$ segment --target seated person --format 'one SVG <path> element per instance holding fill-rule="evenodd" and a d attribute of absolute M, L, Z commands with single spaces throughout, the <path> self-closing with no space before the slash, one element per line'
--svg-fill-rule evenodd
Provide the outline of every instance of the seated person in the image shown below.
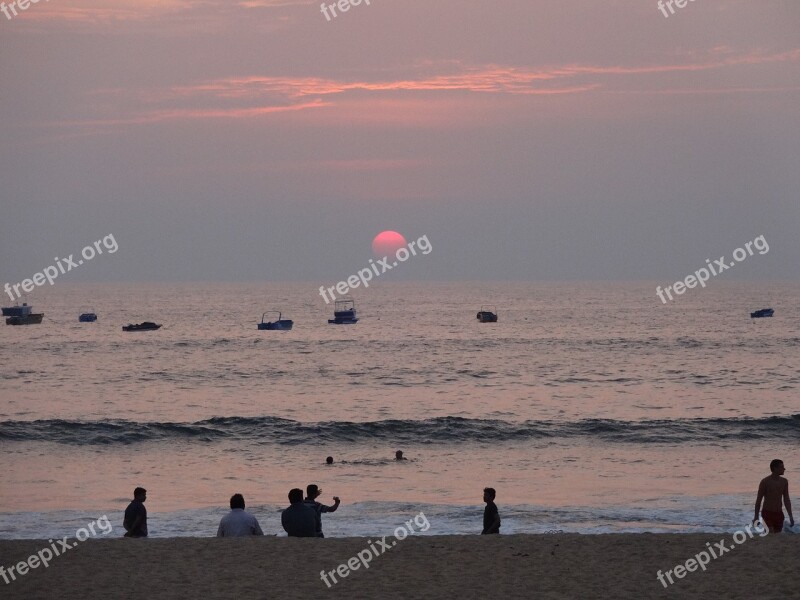
<path fill-rule="evenodd" d="M 317 530 L 316 526 L 317 516 L 317 512 L 312 508 L 303 502 L 303 490 L 295 488 L 289 492 L 288 497 L 290 502 L 290 506 L 282 512 L 281 522 L 284 529 L 290 537 L 317 537 Z"/>
<path fill-rule="evenodd" d="M 238 537 L 257 536 L 264 535 L 256 518 L 245 511 L 245 502 L 243 496 L 237 493 L 232 496 L 230 500 L 230 505 L 231 511 L 221 519 L 216 537 Z"/>

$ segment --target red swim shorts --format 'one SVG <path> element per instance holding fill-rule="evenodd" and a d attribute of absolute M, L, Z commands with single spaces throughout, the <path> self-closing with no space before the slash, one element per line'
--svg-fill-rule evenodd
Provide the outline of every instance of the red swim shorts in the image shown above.
<path fill-rule="evenodd" d="M 784 517 L 783 511 L 772 511 L 762 510 L 761 515 L 763 520 L 769 529 L 779 532 L 783 531 Z"/>

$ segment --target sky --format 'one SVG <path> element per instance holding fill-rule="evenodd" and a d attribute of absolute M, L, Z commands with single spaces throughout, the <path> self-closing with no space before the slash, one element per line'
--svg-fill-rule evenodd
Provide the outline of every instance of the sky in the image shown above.
<path fill-rule="evenodd" d="M 74 281 L 336 281 L 356 272 L 372 257 L 371 241 L 381 230 L 397 230 L 409 240 L 427 236 L 433 251 L 416 257 L 386 277 L 416 280 L 677 280 L 763 234 L 770 252 L 750 258 L 725 275 L 727 279 L 800 280 L 800 3 L 796 0 L 695 0 L 665 17 L 655 0 L 370 0 L 327 19 L 316 0 L 40 0 L 9 20 L 0 12 L 0 283 L 18 282 L 111 233 L 120 247 L 67 274 Z"/>

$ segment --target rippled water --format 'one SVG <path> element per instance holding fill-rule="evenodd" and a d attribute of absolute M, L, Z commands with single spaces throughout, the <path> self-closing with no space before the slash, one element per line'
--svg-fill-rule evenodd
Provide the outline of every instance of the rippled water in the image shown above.
<path fill-rule="evenodd" d="M 0 446 L 4 459 L 0 488 L 0 537 L 66 535 L 74 522 L 96 511 L 120 514 L 135 484 L 147 487 L 154 535 L 210 534 L 231 493 L 242 492 L 267 529 L 279 530 L 277 512 L 291 487 L 320 483 L 324 502 L 341 495 L 344 507 L 325 521 L 332 535 L 379 533 L 379 525 L 420 508 L 433 515 L 431 532 L 469 532 L 480 528 L 481 487 L 496 486 L 505 531 L 693 530 L 738 527 L 749 518 L 757 483 L 771 458 L 783 457 L 791 481 L 800 441 L 800 285 L 717 282 L 662 306 L 650 284 L 379 284 L 355 296 L 361 320 L 356 326 L 327 325 L 332 312 L 311 284 L 76 285 L 37 290 L 29 300 L 46 315 L 41 326 L 0 328 Z M 277 308 L 296 322 L 292 332 L 256 331 L 261 312 Z M 474 314 L 483 303 L 496 303 L 501 318 L 497 324 L 478 324 Z M 158 332 L 123 333 L 121 325 L 146 320 L 164 324 Z M 92 304 L 100 316 L 96 323 L 77 323 L 79 309 Z M 777 309 L 773 319 L 749 320 L 749 311 L 768 306 Z M 396 464 L 391 457 L 401 447 L 412 461 Z M 329 453 L 337 459 L 332 467 L 322 464 Z"/>

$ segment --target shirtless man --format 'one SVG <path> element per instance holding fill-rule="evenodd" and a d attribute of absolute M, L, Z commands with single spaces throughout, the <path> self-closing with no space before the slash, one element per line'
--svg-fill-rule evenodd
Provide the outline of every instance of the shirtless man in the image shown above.
<path fill-rule="evenodd" d="M 786 507 L 790 520 L 790 526 L 794 527 L 794 522 L 788 488 L 788 480 L 782 477 L 785 471 L 783 461 L 776 459 L 770 462 L 771 475 L 762 479 L 759 485 L 755 507 L 754 523 L 758 520 L 763 498 L 763 508 L 761 512 L 761 517 L 771 533 L 781 533 L 783 529 L 784 517 L 782 506 L 782 502 Z"/>

